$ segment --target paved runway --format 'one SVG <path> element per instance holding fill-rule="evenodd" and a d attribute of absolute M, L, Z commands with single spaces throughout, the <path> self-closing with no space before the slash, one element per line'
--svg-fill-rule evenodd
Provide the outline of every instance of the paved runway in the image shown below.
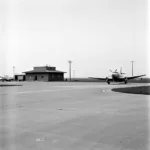
<path fill-rule="evenodd" d="M 137 95 L 113 92 L 110 90 L 114 87 L 123 87 L 144 85 L 146 84 L 115 84 L 107 85 L 106 83 L 94 82 L 95 83 L 90 82 L 80 83 L 76 82 L 72 83 L 60 82 L 24 82 L 22 86 L 0 87 L 0 150 L 75 150 L 146 150 L 150 149 L 149 126 L 149 103 L 148 103 L 150 96 L 146 95 Z"/>

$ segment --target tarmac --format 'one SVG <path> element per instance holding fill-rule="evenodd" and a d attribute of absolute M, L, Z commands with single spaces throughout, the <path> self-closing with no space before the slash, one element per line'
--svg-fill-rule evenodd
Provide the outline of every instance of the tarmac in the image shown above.
<path fill-rule="evenodd" d="M 132 87 L 149 85 L 148 84 L 136 83 L 123 84 L 113 83 L 109 85 L 99 82 L 25 82 L 18 82 L 23 86 L 8 86 L 0 87 L 0 150 L 146 150 L 150 149 L 149 125 L 150 115 L 149 111 L 150 107 L 150 95 L 131 94 L 115 92 L 111 91 L 112 88 Z"/>

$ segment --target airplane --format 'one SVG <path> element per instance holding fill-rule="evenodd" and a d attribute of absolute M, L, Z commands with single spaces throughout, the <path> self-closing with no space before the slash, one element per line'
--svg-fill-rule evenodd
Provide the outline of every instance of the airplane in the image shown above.
<path fill-rule="evenodd" d="M 13 81 L 13 78 L 11 77 L 4 77 L 0 76 L 0 81 L 4 82 L 5 81 L 9 81 L 9 82 Z"/>
<path fill-rule="evenodd" d="M 0 81 L 3 81 L 3 77 L 0 76 Z"/>
<path fill-rule="evenodd" d="M 111 81 L 118 82 L 125 82 L 123 83 L 127 84 L 128 80 L 133 79 L 140 77 L 145 76 L 145 75 L 146 74 L 142 75 L 135 76 L 127 77 L 123 75 L 127 73 L 122 73 L 122 66 L 120 69 L 120 72 L 117 71 L 117 69 L 114 71 L 110 70 L 112 73 L 112 75 L 105 78 L 100 78 L 92 77 L 88 77 L 92 79 L 96 79 L 104 81 L 106 81 L 109 85 Z"/>

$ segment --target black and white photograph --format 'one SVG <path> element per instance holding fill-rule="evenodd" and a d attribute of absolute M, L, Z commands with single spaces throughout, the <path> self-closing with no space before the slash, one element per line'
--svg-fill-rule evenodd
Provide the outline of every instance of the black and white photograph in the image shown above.
<path fill-rule="evenodd" d="M 150 150 L 150 29 L 150 0 L 0 0 L 0 150 Z"/>

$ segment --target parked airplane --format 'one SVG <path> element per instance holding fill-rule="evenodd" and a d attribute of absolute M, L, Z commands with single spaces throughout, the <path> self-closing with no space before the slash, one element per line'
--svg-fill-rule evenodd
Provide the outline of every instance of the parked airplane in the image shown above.
<path fill-rule="evenodd" d="M 3 79 L 0 75 L 0 81 L 3 81 Z"/>
<path fill-rule="evenodd" d="M 122 66 L 120 69 L 120 72 L 117 71 L 117 69 L 113 72 L 114 71 L 110 70 L 112 73 L 112 75 L 105 78 L 101 78 L 89 77 L 89 78 L 101 80 L 106 81 L 109 85 L 111 81 L 118 82 L 125 82 L 123 83 L 127 84 L 128 80 L 133 79 L 144 76 L 146 75 L 142 75 L 127 77 L 123 75 L 126 73 L 122 73 Z"/>
<path fill-rule="evenodd" d="M 0 81 L 4 82 L 5 81 L 10 81 L 8 82 L 13 81 L 13 78 L 11 77 L 4 77 L 0 76 Z"/>

